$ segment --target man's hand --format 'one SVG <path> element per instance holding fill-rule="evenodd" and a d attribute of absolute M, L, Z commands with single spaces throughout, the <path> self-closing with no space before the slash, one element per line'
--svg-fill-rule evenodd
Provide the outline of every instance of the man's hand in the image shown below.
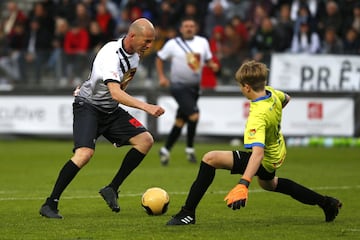
<path fill-rule="evenodd" d="M 149 104 L 147 104 L 147 108 L 144 110 L 147 112 L 151 115 L 155 117 L 158 117 L 162 115 L 163 113 L 164 115 L 165 110 L 161 107 L 157 105 Z"/>
<path fill-rule="evenodd" d="M 159 78 L 159 85 L 162 87 L 168 87 L 170 86 L 170 82 L 164 75 L 160 75 Z"/>
<path fill-rule="evenodd" d="M 248 196 L 248 189 L 246 185 L 242 184 L 237 184 L 227 195 L 224 199 L 224 201 L 227 201 L 227 205 L 228 207 L 233 209 L 234 210 L 242 208 L 240 207 L 245 207 Z"/>

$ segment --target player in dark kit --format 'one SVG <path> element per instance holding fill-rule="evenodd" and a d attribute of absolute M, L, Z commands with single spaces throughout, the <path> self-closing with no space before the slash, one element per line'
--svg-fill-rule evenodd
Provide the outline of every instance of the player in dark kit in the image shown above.
<path fill-rule="evenodd" d="M 150 47 L 155 38 L 155 32 L 152 23 L 143 17 L 132 23 L 126 36 L 115 41 L 111 41 L 103 46 L 98 53 L 93 63 L 90 78 L 74 91 L 75 99 L 73 105 L 73 121 L 74 154 L 61 170 L 54 186 L 52 192 L 40 209 L 40 214 L 45 217 L 52 218 L 62 218 L 58 210 L 58 202 L 62 193 L 83 166 L 87 164 L 93 155 L 95 150 L 96 141 L 101 134 L 103 136 L 117 147 L 124 145 L 132 145 L 131 149 L 126 154 L 118 171 L 110 184 L 99 190 L 99 192 L 113 212 L 119 212 L 120 208 L 117 201 L 119 187 L 132 171 L 139 165 L 151 148 L 154 141 L 152 136 L 142 124 L 121 107 L 119 107 L 119 103 L 124 105 L 142 110 L 157 118 L 164 113 L 164 109 L 159 106 L 140 101 L 125 92 L 126 87 L 133 78 L 139 63 L 140 56 Z"/>

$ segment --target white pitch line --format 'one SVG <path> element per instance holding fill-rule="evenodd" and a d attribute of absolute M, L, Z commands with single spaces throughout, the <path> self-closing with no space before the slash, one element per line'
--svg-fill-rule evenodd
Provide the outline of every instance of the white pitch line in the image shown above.
<path fill-rule="evenodd" d="M 360 185 L 356 185 L 354 186 L 330 186 L 316 187 L 310 189 L 317 190 L 349 190 L 360 189 Z M 0 201 L 13 201 L 32 200 L 42 200 L 45 198 L 43 197 L 3 197 L 5 198 L 0 198 Z M 89 195 L 87 196 L 65 196 L 60 199 L 88 199 L 99 198 L 99 195 Z M 130 193 L 126 194 L 120 194 L 121 197 L 138 197 L 142 195 L 144 193 Z M 169 195 L 186 195 L 189 193 L 187 192 L 169 192 Z M 250 193 L 260 193 L 267 192 L 267 191 L 260 189 L 255 189 L 253 190 L 249 190 Z M 227 191 L 212 191 L 207 193 L 216 194 L 226 194 L 229 192 Z M 1 191 L 0 194 L 5 194 L 14 193 L 18 191 L 12 191 L 8 192 L 4 191 Z"/>
<path fill-rule="evenodd" d="M 343 231 L 354 232 L 360 232 L 360 229 L 343 229 Z"/>

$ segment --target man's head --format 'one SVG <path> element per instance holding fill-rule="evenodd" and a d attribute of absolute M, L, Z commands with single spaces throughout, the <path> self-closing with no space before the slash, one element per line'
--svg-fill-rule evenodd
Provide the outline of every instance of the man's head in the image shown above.
<path fill-rule="evenodd" d="M 264 90 L 266 84 L 268 73 L 268 69 L 266 65 L 262 63 L 254 61 L 248 61 L 241 65 L 241 66 L 237 71 L 235 75 L 235 78 L 237 82 L 238 82 L 243 93 L 246 95 L 244 92 L 251 90 L 256 91 L 254 92 L 259 92 Z"/>
<path fill-rule="evenodd" d="M 125 50 L 130 53 L 134 53 L 136 52 L 142 55 L 146 50 L 150 48 L 152 44 L 155 39 L 155 30 L 153 25 L 150 21 L 145 18 L 139 18 L 132 23 L 129 28 L 127 35 L 125 39 Z"/>
<path fill-rule="evenodd" d="M 182 19 L 179 30 L 181 34 L 183 39 L 188 39 L 186 40 L 192 39 L 197 32 L 197 26 L 196 22 L 193 18 L 190 17 Z"/>

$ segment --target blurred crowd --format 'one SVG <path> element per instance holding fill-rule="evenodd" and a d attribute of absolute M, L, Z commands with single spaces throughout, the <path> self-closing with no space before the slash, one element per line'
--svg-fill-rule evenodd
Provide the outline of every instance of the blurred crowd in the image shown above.
<path fill-rule="evenodd" d="M 185 16 L 191 16 L 198 20 L 198 34 L 206 37 L 209 41 L 214 60 L 221 64 L 221 71 L 216 74 L 204 68 L 203 88 L 213 88 L 218 85 L 233 84 L 233 75 L 238 66 L 245 60 L 254 59 L 270 64 L 272 53 L 279 52 L 321 54 L 347 54 L 356 55 L 360 53 L 360 2 L 356 0 L 156 0 L 66 0 L 14 1 L 1 1 L 0 24 L 0 89 L 2 84 L 7 86 L 36 88 L 40 86 L 52 88 L 72 87 L 86 79 L 91 62 L 98 49 L 107 41 L 118 38 L 125 34 L 130 23 L 140 17 L 146 17 L 154 23 L 158 35 L 152 48 L 144 57 L 141 63 L 142 78 L 157 83 L 154 61 L 157 52 L 168 39 L 177 35 L 179 20 Z"/>

